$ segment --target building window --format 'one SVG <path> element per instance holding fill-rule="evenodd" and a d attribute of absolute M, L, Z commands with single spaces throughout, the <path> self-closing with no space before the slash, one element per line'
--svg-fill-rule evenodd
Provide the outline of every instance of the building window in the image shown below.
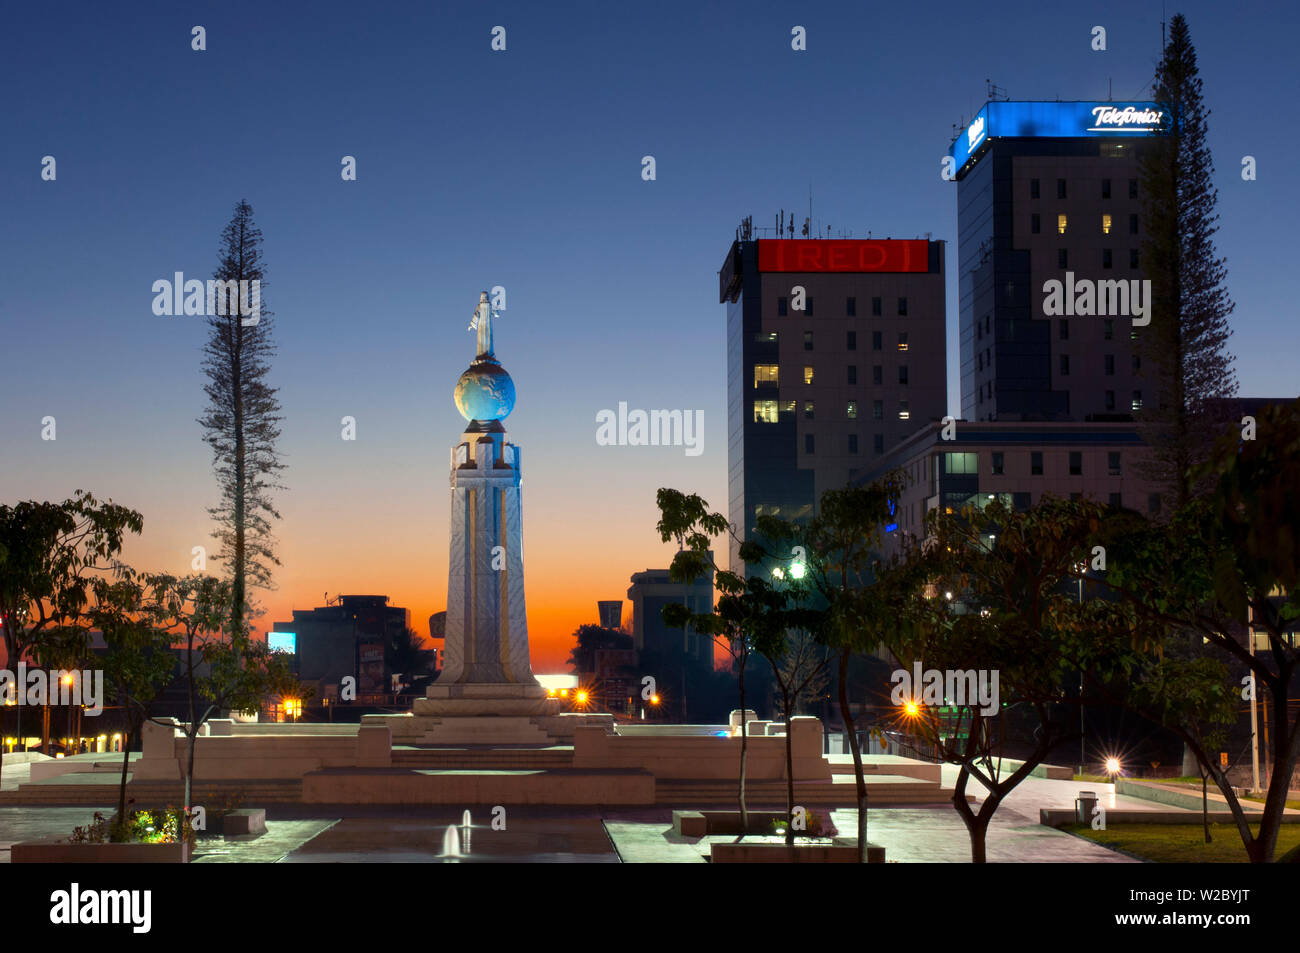
<path fill-rule="evenodd" d="M 781 403 L 780 409 L 782 413 L 789 414 L 795 414 L 797 407 L 797 401 L 793 400 L 786 400 Z"/>
<path fill-rule="evenodd" d="M 1114 376 L 1115 370 L 1115 362 L 1113 354 L 1106 354 L 1104 357 L 1104 372 L 1106 376 Z"/>
<path fill-rule="evenodd" d="M 901 420 L 906 420 L 910 419 L 910 413 L 907 401 L 904 400 L 899 402 L 898 418 Z"/>
<path fill-rule="evenodd" d="M 806 297 L 804 313 L 809 316 L 812 316 L 814 312 L 814 300 L 813 296 L 809 295 Z"/>
<path fill-rule="evenodd" d="M 848 453 L 852 454 L 856 454 L 859 452 L 858 447 L 858 438 L 856 434 L 848 434 Z"/>
<path fill-rule="evenodd" d="M 754 334 L 754 341 L 757 343 L 776 343 L 778 340 L 778 332 L 774 331 L 761 331 Z"/>
<path fill-rule="evenodd" d="M 1024 512 L 1031 508 L 1031 494 L 1028 492 L 1013 492 L 1013 507 L 1018 512 Z"/>
<path fill-rule="evenodd" d="M 1067 199 L 1067 191 L 1066 180 L 1062 178 L 1057 178 L 1057 199 Z"/>
<path fill-rule="evenodd" d="M 872 381 L 873 385 L 879 386 L 883 384 L 883 365 L 873 365 L 872 376 Z"/>
<path fill-rule="evenodd" d="M 983 352 L 980 352 L 977 356 L 977 371 L 983 371 Z"/>
<path fill-rule="evenodd" d="M 788 315 L 788 299 L 785 297 L 779 297 L 777 300 L 777 306 L 778 316 L 784 317 Z"/>
<path fill-rule="evenodd" d="M 883 454 L 884 450 L 884 439 L 883 434 L 878 433 L 873 435 L 873 452 L 877 455 Z"/>
<path fill-rule="evenodd" d="M 1115 398 L 1115 392 L 1112 390 L 1105 390 L 1105 408 L 1107 411 L 1111 411 L 1115 410 L 1116 403 Z"/>
<path fill-rule="evenodd" d="M 1112 318 L 1105 318 L 1103 326 L 1104 330 L 1104 340 L 1112 340 L 1113 338 L 1114 322 Z"/>
<path fill-rule="evenodd" d="M 1105 269 L 1111 269 L 1113 266 L 1113 254 L 1112 249 L 1107 248 L 1102 250 L 1102 267 Z"/>
<path fill-rule="evenodd" d="M 1031 216 L 1031 234 L 1041 234 L 1041 219 L 1039 213 L 1033 213 Z"/>
<path fill-rule="evenodd" d="M 1133 411 L 1139 411 L 1142 407 L 1142 393 L 1139 389 L 1132 392 L 1131 409 Z"/>
<path fill-rule="evenodd" d="M 1112 216 L 1109 214 L 1102 214 L 1102 233 L 1108 235 L 1109 235 L 1112 227 Z"/>
<path fill-rule="evenodd" d="M 857 385 L 857 369 L 855 365 L 849 365 L 847 368 L 847 385 Z"/>
<path fill-rule="evenodd" d="M 1037 177 L 1030 180 L 1030 197 L 1034 199 L 1040 198 L 1040 181 Z"/>
<path fill-rule="evenodd" d="M 1161 507 L 1161 501 L 1159 493 L 1152 493 L 1148 495 L 1148 512 L 1153 515 L 1160 513 Z"/>
<path fill-rule="evenodd" d="M 1069 340 L 1069 320 L 1065 318 L 1058 319 L 1058 334 L 1059 340 L 1065 341 Z"/>
<path fill-rule="evenodd" d="M 813 350 L 813 332 L 809 331 L 805 331 L 803 334 L 803 348 L 805 351 L 809 351 Z"/>
<path fill-rule="evenodd" d="M 1122 507 L 1122 494 L 1117 492 L 1109 494 L 1109 505 L 1117 510 Z"/>
<path fill-rule="evenodd" d="M 805 449 L 805 453 L 810 455 L 815 453 L 815 448 L 814 435 L 810 434 L 805 434 L 804 441 Z"/>
<path fill-rule="evenodd" d="M 856 316 L 856 297 L 846 297 L 846 312 L 847 316 L 852 317 Z"/>
<path fill-rule="evenodd" d="M 814 401 L 804 401 L 804 419 L 814 419 Z"/>
<path fill-rule="evenodd" d="M 1039 451 L 1033 451 L 1031 454 L 1031 475 L 1043 476 L 1043 453 Z"/>
<path fill-rule="evenodd" d="M 1058 214 L 1057 219 L 1058 234 L 1065 234 L 1067 230 L 1068 220 L 1067 215 L 1063 214 Z"/>
<path fill-rule="evenodd" d="M 1061 354 L 1059 357 L 1059 368 L 1061 376 L 1069 376 L 1070 372 L 1069 354 Z"/>
<path fill-rule="evenodd" d="M 1135 373 L 1139 373 L 1141 369 L 1141 357 L 1137 354 L 1132 354 L 1132 371 Z"/>
<path fill-rule="evenodd" d="M 978 454 L 971 452 L 951 452 L 942 454 L 942 473 L 946 475 L 978 475 Z"/>
<path fill-rule="evenodd" d="M 991 456 L 992 458 L 992 475 L 1004 475 L 1004 452 L 993 452 Z"/>
<path fill-rule="evenodd" d="M 1068 255 L 1066 249 L 1058 249 L 1058 268 L 1064 269 L 1068 268 Z"/>
<path fill-rule="evenodd" d="M 805 366 L 803 378 L 806 385 L 811 385 L 814 381 L 814 370 L 813 366 Z"/>
<path fill-rule="evenodd" d="M 846 415 L 848 419 L 857 419 L 858 411 L 857 401 L 853 400 L 849 400 L 847 403 L 847 408 Z"/>
<path fill-rule="evenodd" d="M 1071 451 L 1069 454 L 1069 474 L 1072 476 L 1082 476 L 1082 453 L 1079 451 Z"/>
<path fill-rule="evenodd" d="M 1129 256 L 1129 267 L 1132 269 L 1138 269 L 1140 266 L 1139 261 L 1140 263 L 1139 251 L 1136 249 L 1131 249 Z"/>
<path fill-rule="evenodd" d="M 1104 199 L 1111 199 L 1111 180 L 1107 178 L 1102 180 L 1101 189 L 1101 197 Z"/>
<path fill-rule="evenodd" d="M 852 351 L 856 350 L 856 331 L 851 330 L 847 332 L 846 341 L 846 350 Z"/>
<path fill-rule="evenodd" d="M 872 331 L 872 347 L 873 351 L 882 351 L 883 347 L 883 334 L 879 331 Z"/>
<path fill-rule="evenodd" d="M 1128 179 L 1128 197 L 1135 200 L 1138 196 L 1138 179 Z"/>
<path fill-rule="evenodd" d="M 908 365 L 899 365 L 898 382 L 901 385 L 908 385 L 909 381 Z"/>
<path fill-rule="evenodd" d="M 778 402 L 775 400 L 758 400 L 754 402 L 754 423 L 774 423 L 778 422 Z"/>
<path fill-rule="evenodd" d="M 908 332 L 899 332 L 898 336 L 897 351 L 904 352 L 908 351 Z"/>
<path fill-rule="evenodd" d="M 879 420 L 883 419 L 883 400 L 873 400 L 872 409 L 872 419 Z"/>
<path fill-rule="evenodd" d="M 1108 475 L 1113 476 L 1117 476 L 1121 475 L 1121 453 L 1117 451 L 1110 451 L 1108 454 Z"/>
<path fill-rule="evenodd" d="M 1139 228 L 1139 216 L 1136 214 L 1129 214 L 1129 234 L 1138 234 Z"/>
<path fill-rule="evenodd" d="M 872 297 L 872 316 L 882 316 L 882 297 Z"/>
<path fill-rule="evenodd" d="M 756 364 L 754 367 L 754 386 L 758 387 L 762 385 L 777 385 L 779 382 L 779 365 L 773 364 Z"/>
<path fill-rule="evenodd" d="M 908 299 L 905 297 L 899 297 L 897 306 L 898 308 L 897 312 L 899 316 L 908 316 Z"/>

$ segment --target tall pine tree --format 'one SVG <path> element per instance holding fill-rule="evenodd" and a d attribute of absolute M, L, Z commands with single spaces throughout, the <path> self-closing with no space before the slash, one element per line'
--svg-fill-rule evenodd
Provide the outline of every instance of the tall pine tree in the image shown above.
<path fill-rule="evenodd" d="M 1138 333 L 1144 376 L 1153 386 L 1159 405 L 1144 408 L 1141 415 L 1153 452 L 1144 472 L 1178 506 L 1199 493 L 1188 475 L 1191 467 L 1204 461 L 1225 423 L 1225 409 L 1237 392 L 1234 368 L 1225 347 L 1230 333 L 1227 318 L 1235 308 L 1226 290 L 1226 261 L 1216 256 L 1213 237 L 1217 230 L 1217 190 L 1213 184 L 1213 164 L 1207 140 L 1208 109 L 1204 105 L 1196 55 L 1185 18 L 1179 13 L 1171 22 L 1168 40 L 1154 78 L 1154 97 L 1169 113 L 1163 134 L 1152 140 L 1142 159 L 1146 235 L 1142 253 L 1145 277 L 1151 280 L 1150 324 Z"/>
<path fill-rule="evenodd" d="M 281 518 L 271 501 L 270 490 L 281 488 L 277 477 L 283 468 L 276 451 L 280 420 L 276 389 L 267 385 L 268 361 L 276 350 L 272 340 L 273 324 L 259 293 L 257 313 L 244 316 L 237 307 L 229 307 L 227 315 L 209 314 L 210 336 L 204 348 L 203 369 L 209 380 L 204 389 L 210 401 L 207 411 L 199 421 L 214 455 L 214 466 L 221 495 L 220 504 L 208 510 L 218 523 L 219 559 L 227 564 L 232 584 L 229 631 L 234 642 L 248 636 L 249 587 L 271 588 L 271 565 L 279 565 L 270 520 Z M 262 232 L 254 225 L 252 208 L 242 199 L 222 235 L 218 264 L 213 276 L 216 281 L 248 282 L 248 310 L 254 303 L 253 287 L 263 290 Z"/>

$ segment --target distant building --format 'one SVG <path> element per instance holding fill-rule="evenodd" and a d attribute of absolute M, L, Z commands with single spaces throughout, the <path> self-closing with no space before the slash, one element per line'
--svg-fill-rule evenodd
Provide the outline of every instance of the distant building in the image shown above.
<path fill-rule="evenodd" d="M 603 627 L 611 629 L 618 629 L 622 622 L 622 600 L 602 600 L 597 603 L 598 608 L 599 624 Z"/>
<path fill-rule="evenodd" d="M 1027 510 L 1045 494 L 1064 499 L 1088 499 L 1153 515 L 1160 511 L 1160 494 L 1138 474 L 1137 460 L 1149 452 L 1134 422 L 978 422 L 956 421 L 952 439 L 944 439 L 942 423 L 929 424 L 893 448 L 862 481 L 874 480 L 895 469 L 906 475 L 888 532 L 914 536 L 921 535 L 925 513 L 940 506 L 955 512 L 966 506 L 980 507 L 994 498 L 1017 510 Z"/>
<path fill-rule="evenodd" d="M 336 686 L 344 676 L 356 677 L 358 694 L 383 694 L 391 691 L 391 682 L 385 660 L 393 639 L 409 626 L 409 609 L 388 605 L 388 597 L 379 595 L 344 595 L 334 604 L 309 610 L 294 610 L 292 622 L 276 622 L 267 637 L 273 646 L 286 635 L 293 635 L 295 670 L 300 681 L 320 685 L 317 697 L 323 696 L 325 686 Z"/>
<path fill-rule="evenodd" d="M 673 582 L 667 569 L 650 569 L 632 575 L 627 594 L 632 604 L 633 646 L 643 665 L 649 657 L 680 666 L 713 669 L 713 645 L 710 637 L 696 632 L 689 627 L 685 629 L 671 628 L 662 619 L 662 609 L 670 603 L 685 604 L 693 613 L 711 613 L 714 603 L 714 583 L 712 570 L 689 583 Z"/>

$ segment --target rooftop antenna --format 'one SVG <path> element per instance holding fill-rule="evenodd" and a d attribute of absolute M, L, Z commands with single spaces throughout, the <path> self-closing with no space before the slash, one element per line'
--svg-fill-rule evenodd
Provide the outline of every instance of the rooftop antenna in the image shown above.
<path fill-rule="evenodd" d="M 986 98 L 991 101 L 1006 100 L 1008 97 L 1006 90 L 986 78 Z"/>

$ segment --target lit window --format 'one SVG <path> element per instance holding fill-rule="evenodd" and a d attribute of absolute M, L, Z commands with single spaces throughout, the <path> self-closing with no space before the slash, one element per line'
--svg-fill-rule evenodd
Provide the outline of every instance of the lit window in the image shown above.
<path fill-rule="evenodd" d="M 847 415 L 848 419 L 856 419 L 858 415 L 858 409 L 857 402 L 853 400 L 847 401 Z"/>
<path fill-rule="evenodd" d="M 873 400 L 872 411 L 873 420 L 874 419 L 878 420 L 883 419 L 883 400 Z"/>
<path fill-rule="evenodd" d="M 754 387 L 767 384 L 774 385 L 778 384 L 779 370 L 779 365 L 773 364 L 756 364 L 754 368 Z"/>
<path fill-rule="evenodd" d="M 1067 215 L 1063 214 L 1058 214 L 1058 219 L 1057 224 L 1059 234 L 1065 234 L 1067 229 Z"/>
<path fill-rule="evenodd" d="M 898 418 L 901 420 L 906 420 L 910 419 L 910 412 L 908 408 L 908 401 L 900 401 L 899 405 Z"/>
<path fill-rule="evenodd" d="M 796 412 L 797 405 L 797 401 L 793 400 L 785 400 L 787 401 L 781 402 L 780 409 L 782 413 L 789 413 L 791 414 Z"/>
<path fill-rule="evenodd" d="M 1110 235 L 1112 224 L 1112 218 L 1111 214 L 1102 214 L 1102 230 L 1103 234 Z"/>
<path fill-rule="evenodd" d="M 805 366 L 804 369 L 803 379 L 805 384 L 812 384 L 814 379 L 814 368 L 811 366 Z"/>
<path fill-rule="evenodd" d="M 1142 394 L 1140 390 L 1134 390 L 1131 403 L 1131 409 L 1136 412 L 1142 408 Z"/>
<path fill-rule="evenodd" d="M 814 401 L 806 401 L 804 404 L 804 417 L 807 419 L 814 419 Z"/>
<path fill-rule="evenodd" d="M 778 402 L 774 400 L 759 400 L 754 402 L 754 422 L 759 423 L 776 423 L 778 420 Z"/>
<path fill-rule="evenodd" d="M 897 351 L 904 352 L 908 350 L 908 332 L 899 332 L 898 336 Z"/>

